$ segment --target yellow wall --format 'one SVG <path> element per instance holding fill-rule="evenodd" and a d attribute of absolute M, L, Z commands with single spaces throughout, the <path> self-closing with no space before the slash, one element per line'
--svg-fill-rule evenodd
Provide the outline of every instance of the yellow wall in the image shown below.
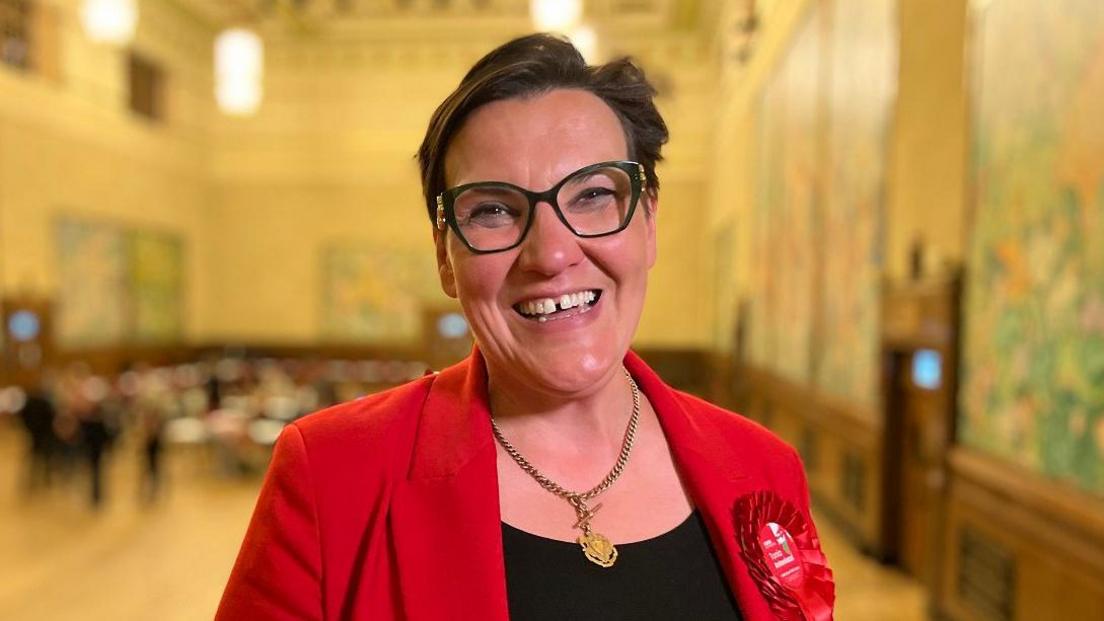
<path fill-rule="evenodd" d="M 207 304 L 209 267 L 205 264 L 205 225 L 210 193 L 204 163 L 204 134 L 200 131 L 209 115 L 210 84 L 205 68 L 210 62 L 209 33 L 160 2 L 145 6 L 134 48 L 163 65 L 172 77 L 167 87 L 168 118 L 165 124 L 151 124 L 130 114 L 126 107 L 125 51 L 86 41 L 77 18 L 78 0 L 65 0 L 46 4 L 58 23 L 57 75 L 45 77 L 0 66 L 0 281 L 6 293 L 58 298 L 58 279 L 53 225 L 60 216 L 80 216 L 131 227 L 173 232 L 183 239 L 186 257 L 186 334 L 197 338 L 205 328 L 202 315 L 194 311 Z"/>
<path fill-rule="evenodd" d="M 311 46 L 295 43 L 269 44 L 264 101 L 258 115 L 243 120 L 220 116 L 215 125 L 212 171 L 214 190 L 210 235 L 214 271 L 210 338 L 217 340 L 275 343 L 312 343 L 321 336 L 323 287 L 320 257 L 323 248 L 335 241 L 415 248 L 432 262 L 431 227 L 422 202 L 414 154 L 434 105 L 462 75 L 458 66 L 413 73 L 402 72 L 385 58 L 383 71 L 371 71 L 359 63 L 344 64 L 342 53 L 319 57 Z M 439 304 L 450 303 L 442 292 Z"/>
<path fill-rule="evenodd" d="M 907 275 L 909 248 L 918 236 L 928 248 L 928 263 L 950 262 L 961 263 L 965 254 L 967 179 L 967 82 L 965 72 L 966 0 L 901 0 L 898 9 L 901 38 L 898 105 L 890 155 L 889 216 L 887 251 L 889 274 L 898 277 Z"/>
<path fill-rule="evenodd" d="M 411 173 L 405 183 L 368 182 L 309 186 L 302 184 L 239 184 L 219 186 L 217 204 L 211 215 L 213 277 L 213 328 L 209 337 L 222 341 L 310 343 L 319 337 L 321 322 L 322 275 L 319 257 L 327 242 L 359 242 L 419 248 L 430 262 L 433 255 L 430 224 L 424 212 L 418 209 L 417 176 Z M 395 203 L 386 203 L 381 197 L 391 197 Z M 441 293 L 441 304 L 449 303 Z"/>
<path fill-rule="evenodd" d="M 432 257 L 429 225 L 422 206 L 414 154 L 432 111 L 472 62 L 504 38 L 500 32 L 461 42 L 422 39 L 400 32 L 395 40 L 359 42 L 280 36 L 266 38 L 265 101 L 259 114 L 249 119 L 229 118 L 214 111 L 211 72 L 213 27 L 164 2 L 143 2 L 135 48 L 165 67 L 167 121 L 151 125 L 126 110 L 125 51 L 87 42 L 78 20 L 79 0 L 58 0 L 50 6 L 60 23 L 56 76 L 50 79 L 0 66 L 0 281 L 5 291 L 59 298 L 53 223 L 62 215 L 91 217 L 122 226 L 172 232 L 181 236 L 185 249 L 185 339 L 194 342 L 312 343 L 320 338 L 322 301 L 320 252 L 331 243 L 397 244 Z M 660 174 L 664 176 L 658 262 L 651 281 L 651 293 L 637 344 L 656 346 L 707 346 L 711 333 L 712 305 L 684 303 L 710 295 L 703 157 L 709 127 L 710 74 L 700 44 L 690 35 L 673 33 L 659 36 L 625 36 L 623 47 L 662 70 L 669 92 L 660 101 L 673 133 Z"/>

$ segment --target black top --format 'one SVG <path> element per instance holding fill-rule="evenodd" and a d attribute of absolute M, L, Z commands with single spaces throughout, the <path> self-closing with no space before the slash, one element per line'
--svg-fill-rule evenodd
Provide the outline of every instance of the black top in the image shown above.
<path fill-rule="evenodd" d="M 697 621 L 738 620 L 742 617 L 709 540 L 705 524 L 696 510 L 678 527 L 658 537 L 634 543 L 616 544 L 619 555 L 613 567 L 603 568 L 586 559 L 579 544 L 549 539 L 525 532 L 503 523 L 503 537 L 509 611 L 512 621 L 557 620 L 668 620 L 691 619 Z"/>

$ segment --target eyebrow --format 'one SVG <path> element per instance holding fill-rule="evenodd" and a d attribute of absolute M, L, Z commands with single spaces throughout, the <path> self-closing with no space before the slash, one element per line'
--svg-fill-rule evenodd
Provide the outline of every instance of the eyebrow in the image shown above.
<path fill-rule="evenodd" d="M 481 184 L 497 184 L 502 182 L 487 181 L 483 182 L 476 182 L 472 184 L 465 184 L 471 186 L 468 190 L 476 190 L 482 193 L 493 195 L 511 195 L 515 193 L 514 189 L 495 185 L 489 185 L 485 186 Z"/>
<path fill-rule="evenodd" d="M 604 169 L 596 169 L 580 175 L 578 172 L 587 166 L 581 168 L 569 173 L 563 177 L 550 187 L 553 187 L 572 177 L 576 177 L 575 180 L 584 182 L 596 176 L 602 176 Z M 504 188 L 496 188 L 492 185 L 488 185 L 488 187 L 483 187 L 484 184 L 505 184 L 532 192 L 537 193 L 537 191 L 518 185 L 508 182 L 502 181 L 487 180 L 461 184 L 462 185 L 476 186 L 482 190 L 491 190 L 496 189 L 502 192 L 509 191 Z"/>
<path fill-rule="evenodd" d="M 575 180 L 580 181 L 586 181 L 594 177 L 599 176 L 603 169 L 596 169 L 584 174 L 578 175 Z M 561 182 L 576 175 L 576 173 L 571 173 L 561 179 Z"/>

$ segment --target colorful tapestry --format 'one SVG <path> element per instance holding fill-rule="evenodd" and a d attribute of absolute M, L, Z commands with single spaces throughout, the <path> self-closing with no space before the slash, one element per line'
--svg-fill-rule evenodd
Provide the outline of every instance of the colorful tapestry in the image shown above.
<path fill-rule="evenodd" d="M 178 341 L 183 335 L 183 249 L 181 239 L 173 234 L 138 231 L 132 231 L 128 236 L 133 319 L 132 332 L 134 340 L 146 343 L 154 342 L 159 343 Z"/>
<path fill-rule="evenodd" d="M 821 62 L 823 14 L 819 7 L 814 8 L 804 28 L 799 32 L 781 74 L 786 83 L 787 103 L 782 132 L 785 146 L 781 179 L 783 193 L 772 220 L 775 275 L 778 281 L 776 314 L 773 329 L 777 346 L 775 368 L 793 381 L 806 382 L 810 380 L 816 273 L 816 213 L 818 208 L 820 175 L 819 141 L 821 137 L 820 104 L 823 91 Z"/>
<path fill-rule="evenodd" d="M 1104 4 L 1098 0 L 995 1 L 979 16 L 975 54 L 975 127 L 972 163 L 976 197 L 965 304 L 965 334 L 959 430 L 963 442 L 1055 478 L 1067 479 L 1090 491 L 1104 492 L 1104 129 Z"/>
<path fill-rule="evenodd" d="M 748 304 L 748 341 L 746 351 L 748 361 L 760 367 L 772 368 L 776 349 L 773 330 L 776 302 L 776 282 L 773 276 L 775 269 L 771 235 L 771 218 L 774 212 L 774 206 L 780 202 L 784 187 L 781 179 L 783 144 L 779 119 L 784 115 L 786 100 L 783 83 L 775 80 L 763 91 L 757 112 L 758 130 L 757 142 L 758 148 L 755 197 L 750 225 L 752 229 L 750 255 L 749 283 L 751 294 Z"/>
<path fill-rule="evenodd" d="M 880 281 L 883 268 L 885 206 L 884 195 L 890 113 L 896 91 L 897 45 L 893 0 L 838 0 L 832 4 L 833 14 L 829 56 L 832 67 L 828 101 L 828 158 L 819 244 L 822 254 L 824 291 L 820 301 L 821 336 L 814 363 L 815 382 L 821 390 L 864 406 L 859 411 L 876 413 L 879 402 Z"/>
<path fill-rule="evenodd" d="M 166 343 L 179 341 L 183 336 L 183 248 L 181 238 L 173 234 L 130 229 L 110 223 L 65 216 L 57 224 L 55 241 L 57 250 L 59 283 L 57 323 L 57 341 L 62 347 L 77 348 L 130 343 Z"/>
<path fill-rule="evenodd" d="M 86 347 L 121 343 L 127 335 L 128 269 L 126 236 L 121 228 L 98 222 L 74 219 L 62 219 L 56 226 L 56 237 L 59 281 L 58 304 L 56 316 L 56 338 L 61 347 Z"/>
<path fill-rule="evenodd" d="M 339 242 L 326 246 L 322 253 L 323 310 L 322 334 L 331 341 L 375 342 L 393 344 L 415 344 L 423 338 L 423 311 L 429 304 L 443 305 L 445 299 L 440 287 L 432 249 L 412 249 L 376 243 Z"/>
<path fill-rule="evenodd" d="M 764 91 L 760 113 L 760 170 L 754 222 L 754 289 L 751 312 L 749 352 L 750 359 L 798 382 L 809 382 L 814 311 L 816 266 L 814 247 L 818 176 L 819 105 L 822 95 L 821 47 L 822 11 L 815 4 L 804 25 L 796 35 L 793 45 Z"/>

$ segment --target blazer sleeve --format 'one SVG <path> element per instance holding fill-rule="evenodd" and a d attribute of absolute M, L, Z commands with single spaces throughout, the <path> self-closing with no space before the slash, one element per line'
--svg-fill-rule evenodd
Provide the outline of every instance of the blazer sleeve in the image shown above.
<path fill-rule="evenodd" d="M 281 620 L 319 620 L 323 618 L 321 583 L 321 557 L 317 510 L 304 438 L 295 423 L 285 428 L 277 442 L 251 521 L 216 614 L 216 621 L 250 619 Z"/>

